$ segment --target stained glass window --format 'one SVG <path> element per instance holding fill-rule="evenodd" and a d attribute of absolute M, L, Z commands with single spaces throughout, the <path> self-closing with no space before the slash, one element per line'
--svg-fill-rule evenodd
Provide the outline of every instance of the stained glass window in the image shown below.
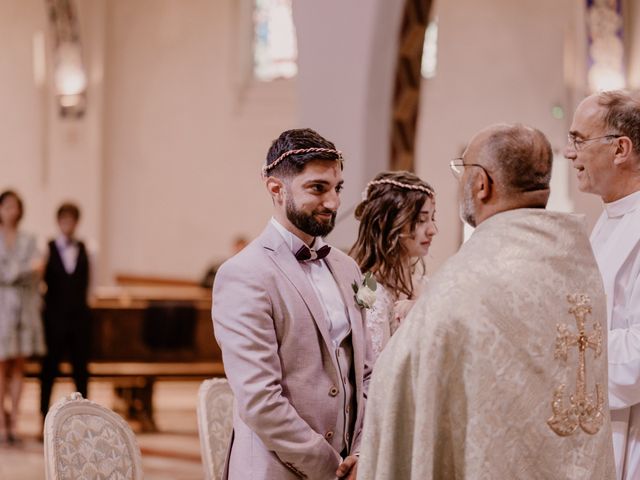
<path fill-rule="evenodd" d="M 292 0 L 255 0 L 254 17 L 254 75 L 258 80 L 267 81 L 279 78 L 291 78 L 297 74 L 297 44 L 292 12 Z"/>
<path fill-rule="evenodd" d="M 624 63 L 625 59 L 623 26 L 624 22 L 622 0 L 586 0 L 588 35 L 588 82 L 592 92 L 625 88 L 626 81 Z"/>
<path fill-rule="evenodd" d="M 421 69 L 422 76 L 427 79 L 435 77 L 437 68 L 437 56 L 438 24 L 438 20 L 437 17 L 430 22 L 426 29 L 423 50 Z"/>

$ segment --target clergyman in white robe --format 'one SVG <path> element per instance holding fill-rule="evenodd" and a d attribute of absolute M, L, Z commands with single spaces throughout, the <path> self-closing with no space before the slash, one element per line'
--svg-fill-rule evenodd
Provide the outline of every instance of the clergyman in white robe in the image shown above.
<path fill-rule="evenodd" d="M 577 187 L 581 191 L 599 196 L 604 203 L 604 210 L 591 235 L 591 242 L 602 276 L 606 295 L 609 338 L 609 391 L 615 460 L 618 480 L 640 480 L 640 91 L 611 90 L 596 93 L 581 101 L 574 114 L 564 154 L 576 172 Z"/>
<path fill-rule="evenodd" d="M 618 200 L 604 205 L 604 210 L 592 233 L 591 242 L 603 278 L 606 295 L 609 332 L 609 397 L 618 479 L 640 479 L 640 190 Z"/>
<path fill-rule="evenodd" d="M 602 283 L 582 218 L 572 215 L 523 208 L 495 214 L 478 225 L 468 242 L 434 274 L 426 290 L 377 361 L 369 393 L 358 476 L 359 480 L 498 479 L 538 480 L 542 479 L 609 480 L 615 476 L 607 398 L 607 352 L 606 303 Z"/>

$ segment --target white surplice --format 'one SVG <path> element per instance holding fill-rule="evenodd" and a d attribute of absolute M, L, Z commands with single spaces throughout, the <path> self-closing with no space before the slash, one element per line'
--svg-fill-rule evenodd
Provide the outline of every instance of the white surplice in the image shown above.
<path fill-rule="evenodd" d="M 607 299 L 607 311 L 609 331 L 609 400 L 611 411 L 614 449 L 616 460 L 617 479 L 640 480 L 640 190 L 619 200 L 604 205 L 604 210 L 592 232 L 591 242 L 602 276 Z"/>

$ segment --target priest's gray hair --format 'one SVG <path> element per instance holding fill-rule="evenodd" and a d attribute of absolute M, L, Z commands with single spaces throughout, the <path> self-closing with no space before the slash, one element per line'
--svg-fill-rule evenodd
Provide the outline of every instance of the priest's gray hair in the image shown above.
<path fill-rule="evenodd" d="M 623 135 L 629 138 L 633 145 L 633 150 L 636 155 L 640 155 L 640 92 L 636 91 L 617 90 L 600 92 L 597 96 L 598 104 L 604 108 L 604 115 L 603 119 L 605 126 L 611 131 L 607 133 Z"/>
<path fill-rule="evenodd" d="M 552 148 L 547 138 L 540 130 L 521 124 L 505 125 L 494 126 L 485 144 L 486 152 L 491 160 L 492 167 L 498 175 L 496 179 L 507 191 L 518 192 L 523 192 L 545 190 L 549 189 L 553 158 Z"/>

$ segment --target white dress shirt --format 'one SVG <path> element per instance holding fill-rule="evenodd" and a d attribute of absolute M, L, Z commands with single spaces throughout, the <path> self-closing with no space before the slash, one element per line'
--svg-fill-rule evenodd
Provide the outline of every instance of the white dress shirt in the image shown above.
<path fill-rule="evenodd" d="M 338 286 L 324 259 L 320 260 L 315 260 L 308 260 L 300 262 L 300 266 L 309 280 L 319 300 L 325 311 L 329 332 L 334 345 L 336 349 L 350 332 L 351 328 L 348 313 Z M 294 255 L 305 243 L 298 237 L 289 231 L 274 218 L 270 221 L 282 236 Z M 324 243 L 320 237 L 316 237 L 310 250 L 315 251 L 322 247 Z"/>
<path fill-rule="evenodd" d="M 78 242 L 63 235 L 59 235 L 55 240 L 55 244 L 62 260 L 62 262 L 66 272 L 71 275 L 76 269 L 79 250 Z"/>

